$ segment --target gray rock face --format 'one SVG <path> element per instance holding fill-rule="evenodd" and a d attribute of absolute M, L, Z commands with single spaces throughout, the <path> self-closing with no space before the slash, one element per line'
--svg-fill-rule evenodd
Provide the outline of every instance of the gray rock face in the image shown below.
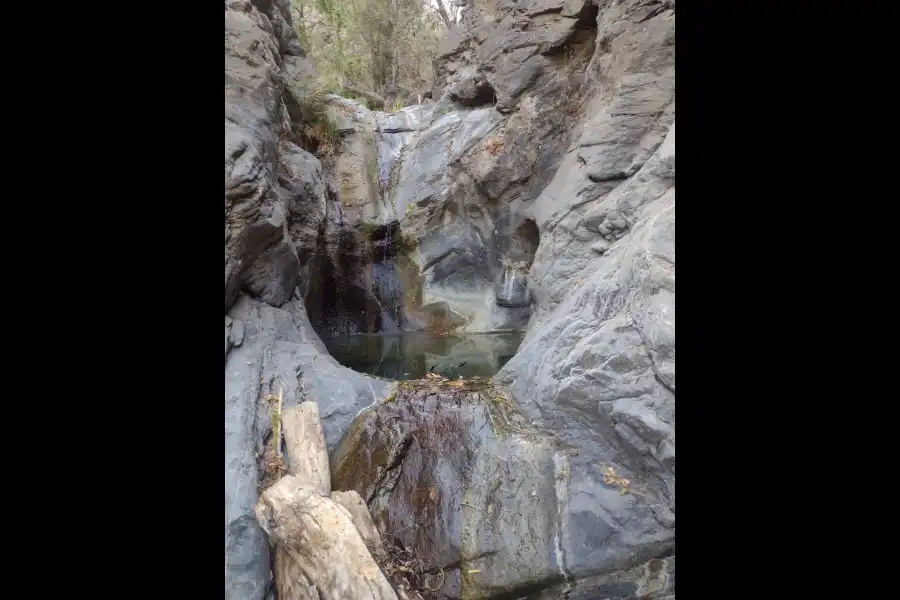
<path fill-rule="evenodd" d="M 225 600 L 261 600 L 266 593 L 270 569 L 268 544 L 253 515 L 260 475 L 259 457 L 270 421 L 263 398 L 283 387 L 286 403 L 295 403 L 306 397 L 320 397 L 326 436 L 333 446 L 357 412 L 385 393 L 386 384 L 343 369 L 330 358 L 309 323 L 301 300 L 307 295 L 320 235 L 333 236 L 344 221 L 336 193 L 319 160 L 296 145 L 282 83 L 307 77 L 313 72 L 293 31 L 288 0 L 253 3 L 239 0 L 225 1 L 225 308 L 232 311 L 225 319 Z"/>
<path fill-rule="evenodd" d="M 520 407 L 539 430 L 551 433 L 571 454 L 559 549 L 567 584 L 555 591 L 575 597 L 668 597 L 674 593 L 674 433 L 675 429 L 674 228 L 674 6 L 670 2 L 565 0 L 526 0 L 491 3 L 474 0 L 463 22 L 442 44 L 437 69 L 443 86 L 427 127 L 412 135 L 402 153 L 401 178 L 391 194 L 394 204 L 415 207 L 402 223 L 404 230 L 418 238 L 426 301 L 445 301 L 450 309 L 468 317 L 473 330 L 515 319 L 493 317 L 489 306 L 531 315 L 524 343 L 495 380 L 508 386 Z M 629 481 L 630 492 L 622 497 L 604 483 L 606 467 Z M 475 107 L 480 89 L 489 89 L 496 95 L 494 105 Z"/>
<path fill-rule="evenodd" d="M 353 489 L 366 499 L 379 527 L 394 534 L 411 553 L 425 563 L 426 570 L 445 570 L 439 594 L 451 598 L 486 598 L 514 592 L 521 596 L 543 587 L 542 582 L 562 578 L 557 545 L 559 531 L 556 475 L 565 478 L 566 455 L 556 453 L 555 441 L 534 431 L 523 418 L 496 400 L 493 390 L 460 391 L 449 386 L 415 390 L 402 389 L 395 398 L 364 412 L 333 456 L 333 480 L 337 489 Z"/>
<path fill-rule="evenodd" d="M 583 190 L 562 190 L 582 203 L 598 200 L 635 174 L 658 147 L 674 119 L 674 12 L 667 3 L 649 3 L 633 0 L 614 4 L 587 0 L 524 0 L 517 2 L 471 2 L 463 22 L 442 42 L 437 65 L 438 79 L 445 83 L 438 102 L 422 115 L 426 122 L 403 140 L 398 178 L 387 194 L 404 232 L 418 239 L 424 303 L 444 301 L 468 318 L 467 331 L 516 326 L 532 298 L 528 282 L 540 235 L 538 223 L 573 198 L 565 195 L 536 202 L 564 161 L 573 160 L 588 174 Z M 626 225 L 617 212 L 601 215 L 603 233 L 592 245 L 595 255 L 606 251 L 606 238 Z M 523 276 L 510 277 L 510 264 L 522 268 Z"/>
<path fill-rule="evenodd" d="M 568 570 L 576 577 L 632 568 L 638 561 L 673 553 L 675 513 L 675 449 L 674 162 L 674 47 L 668 44 L 675 20 L 664 8 L 634 28 L 630 10 L 646 16 L 645 12 L 625 1 L 614 7 L 603 5 L 598 18 L 598 36 L 617 60 L 606 60 L 606 54 L 595 54 L 593 61 L 616 84 L 587 103 L 595 109 L 552 180 L 529 209 L 541 233 L 529 281 L 536 308 L 520 350 L 496 378 L 508 384 L 519 405 L 540 428 L 547 428 L 580 452 L 572 461 L 572 482 L 583 503 L 570 517 L 580 525 L 568 538 L 574 551 L 566 553 Z M 610 529 L 610 520 L 599 515 L 607 499 L 598 486 L 597 463 L 615 465 L 616 472 L 643 487 L 644 521 L 619 521 Z M 605 534 L 635 545 L 616 558 L 596 543 Z M 622 596 L 639 597 L 638 589 L 629 586 Z"/>
<path fill-rule="evenodd" d="M 284 409 L 309 399 L 318 403 L 326 442 L 330 449 L 334 448 L 355 417 L 362 409 L 387 396 L 393 387 L 390 383 L 362 375 L 341 366 L 330 356 L 309 323 L 302 303 L 295 298 L 280 309 L 243 295 L 238 297 L 226 318 L 226 334 L 233 345 L 225 356 L 225 537 L 226 599 L 261 598 L 269 579 L 269 558 L 266 537 L 255 522 L 253 507 L 257 500 L 261 457 L 265 439 L 271 432 L 271 418 L 265 396 L 283 391 Z M 241 333 L 239 339 L 233 335 L 238 329 Z"/>
<path fill-rule="evenodd" d="M 286 73 L 299 77 L 310 71 L 290 25 L 288 4 L 285 0 L 268 3 L 266 13 L 260 12 L 252 3 L 239 0 L 226 0 L 225 5 L 225 303 L 226 309 L 242 288 L 276 305 L 282 305 L 308 276 L 309 248 L 314 247 L 320 223 L 325 217 L 328 189 L 324 182 L 319 161 L 287 140 L 290 122 L 282 95 L 282 80 Z"/>

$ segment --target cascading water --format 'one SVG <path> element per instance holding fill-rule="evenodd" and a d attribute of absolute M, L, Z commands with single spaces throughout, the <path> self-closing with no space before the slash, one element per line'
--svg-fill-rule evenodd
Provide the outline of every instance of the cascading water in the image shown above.
<path fill-rule="evenodd" d="M 421 107 L 413 107 L 393 113 L 372 112 L 352 101 L 344 101 L 342 114 L 352 114 L 354 118 L 348 121 L 354 128 L 342 150 L 347 156 L 339 156 L 336 182 L 340 184 L 325 229 L 321 231 L 314 272 L 307 297 L 307 310 L 312 324 L 322 338 L 357 334 L 397 333 L 415 329 L 420 319 L 407 317 L 407 307 L 417 304 L 421 296 L 418 263 L 413 257 L 413 245 L 401 230 L 401 222 L 407 214 L 394 206 L 391 197 L 403 149 L 423 121 L 427 112 Z"/>
<path fill-rule="evenodd" d="M 404 258 L 399 256 L 397 242 L 401 240 L 400 221 L 403 215 L 397 215 L 391 202 L 392 174 L 398 163 L 404 146 L 412 132 L 401 126 L 402 121 L 409 118 L 407 113 L 376 113 L 375 146 L 377 150 L 377 160 L 379 203 L 391 215 L 390 221 L 378 229 L 374 242 L 372 270 L 372 292 L 377 297 L 380 314 L 380 332 L 397 332 L 407 330 L 408 321 L 405 315 L 405 285 L 401 276 L 403 269 L 397 263 Z"/>
<path fill-rule="evenodd" d="M 404 287 L 398 263 L 394 241 L 396 222 L 384 229 L 383 237 L 375 243 L 373 251 L 373 262 L 371 267 L 372 293 L 377 297 L 380 316 L 380 332 L 398 332 L 406 329 L 406 320 L 404 312 Z"/>

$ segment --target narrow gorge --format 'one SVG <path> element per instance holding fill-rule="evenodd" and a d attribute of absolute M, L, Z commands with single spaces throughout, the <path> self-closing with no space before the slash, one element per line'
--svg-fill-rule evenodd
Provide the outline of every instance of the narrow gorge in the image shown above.
<path fill-rule="evenodd" d="M 225 0 L 225 600 L 309 598 L 511 600 L 672 599 L 675 592 L 675 0 L 464 0 L 436 50 L 431 85 L 394 102 L 339 90 L 313 91 L 319 69 L 299 36 L 290 0 Z M 309 509 L 356 526 L 342 542 L 316 541 L 321 555 L 359 556 L 366 578 L 343 581 L 338 564 L 323 584 L 303 559 L 304 527 L 288 520 Z"/>

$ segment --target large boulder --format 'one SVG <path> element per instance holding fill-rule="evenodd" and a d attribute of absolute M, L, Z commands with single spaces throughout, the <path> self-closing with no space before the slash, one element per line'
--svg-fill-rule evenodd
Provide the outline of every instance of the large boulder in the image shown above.
<path fill-rule="evenodd" d="M 551 440 L 536 434 L 522 418 L 509 410 L 506 399 L 488 388 L 478 392 L 459 391 L 455 388 L 437 386 L 432 390 L 401 389 L 396 396 L 362 413 L 333 456 L 333 488 L 356 490 L 367 502 L 378 528 L 424 562 L 426 571 L 445 572 L 439 593 L 452 598 L 482 598 L 513 591 L 523 592 L 561 575 L 554 550 L 557 508 L 554 478 L 554 446 Z"/>
<path fill-rule="evenodd" d="M 621 474 L 629 472 L 609 445 L 590 454 L 538 429 L 513 407 L 501 390 L 481 383 L 448 380 L 438 383 L 401 386 L 396 395 L 362 412 L 332 457 L 333 488 L 356 490 L 366 501 L 377 525 L 393 544 L 399 544 L 424 562 L 426 571 L 442 573 L 440 593 L 449 598 L 482 599 L 500 597 L 555 598 L 567 592 L 573 597 L 596 598 L 591 591 L 615 589 L 637 591 L 637 585 L 628 585 L 631 569 L 672 553 L 675 534 L 656 519 L 654 495 L 642 478 L 626 480 Z M 597 574 L 618 574 L 614 577 L 598 578 Z M 659 587 L 669 589 L 666 578 Z"/>

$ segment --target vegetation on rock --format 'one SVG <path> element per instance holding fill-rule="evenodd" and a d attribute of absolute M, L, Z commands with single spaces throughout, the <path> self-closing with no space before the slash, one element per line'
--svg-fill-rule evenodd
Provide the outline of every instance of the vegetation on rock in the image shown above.
<path fill-rule="evenodd" d="M 340 144 L 340 137 L 335 121 L 329 116 L 325 99 L 328 90 L 319 82 L 311 79 L 297 82 L 286 82 L 285 87 L 293 106 L 295 112 L 294 117 L 296 121 L 303 124 L 300 133 L 304 145 L 320 156 L 333 156 Z"/>
<path fill-rule="evenodd" d="M 332 91 L 365 102 L 368 107 L 380 109 L 403 107 L 403 96 L 429 89 L 433 80 L 432 63 L 439 42 L 449 24 L 455 23 L 459 17 L 459 9 L 442 3 L 436 5 L 428 0 L 292 0 L 293 22 L 303 46 L 316 65 L 322 85 Z M 387 106 L 375 106 L 379 97 L 393 96 Z"/>

